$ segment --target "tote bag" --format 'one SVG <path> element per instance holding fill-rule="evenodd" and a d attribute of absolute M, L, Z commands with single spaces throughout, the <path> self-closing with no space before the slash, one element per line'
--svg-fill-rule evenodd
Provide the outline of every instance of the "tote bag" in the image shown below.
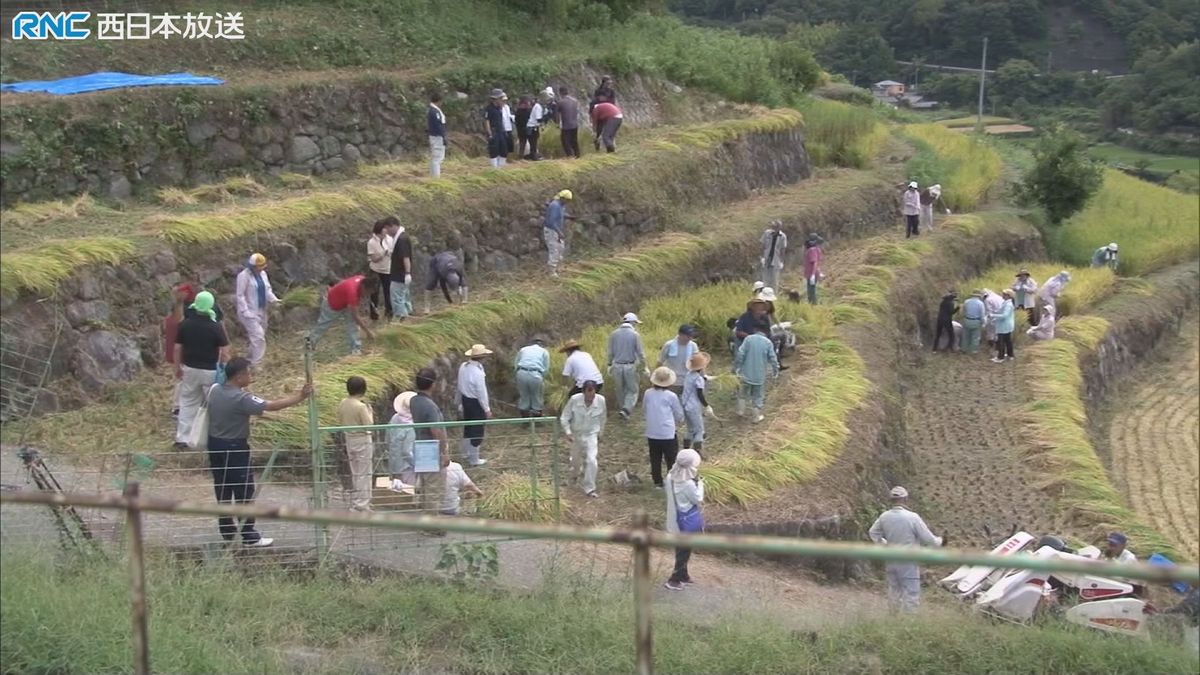
<path fill-rule="evenodd" d="M 188 441 L 188 445 L 194 449 L 206 449 L 209 432 L 209 412 L 208 401 L 214 388 L 220 385 L 212 384 L 205 395 L 201 405 L 192 424 Z"/>
<path fill-rule="evenodd" d="M 671 494 L 676 510 L 676 519 L 678 528 L 681 533 L 694 533 L 703 532 L 705 524 L 701 508 L 699 504 L 693 506 L 693 508 L 687 512 L 680 511 L 672 481 Z"/>

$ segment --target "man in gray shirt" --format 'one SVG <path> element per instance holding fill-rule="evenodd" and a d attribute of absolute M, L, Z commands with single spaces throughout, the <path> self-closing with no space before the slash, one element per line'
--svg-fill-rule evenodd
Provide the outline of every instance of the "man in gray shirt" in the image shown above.
<path fill-rule="evenodd" d="M 448 303 L 453 304 L 451 291 L 456 291 L 462 303 L 467 302 L 468 296 L 467 283 L 463 266 L 457 255 L 450 251 L 443 251 L 429 258 L 428 276 L 425 288 L 424 301 L 426 314 L 430 314 L 430 292 L 439 287 Z"/>
<path fill-rule="evenodd" d="M 627 419 L 636 405 L 640 387 L 638 363 L 649 376 L 649 371 L 645 364 L 644 348 L 642 339 L 633 326 L 641 323 L 636 314 L 631 312 L 625 314 L 621 325 L 611 333 L 608 342 L 608 372 L 612 379 L 615 390 L 615 398 L 621 418 Z"/>
<path fill-rule="evenodd" d="M 409 402 L 413 424 L 432 423 L 440 423 L 444 421 L 443 413 L 433 399 L 433 390 L 438 378 L 436 370 L 427 367 L 419 370 L 415 377 L 416 396 Z M 436 506 L 436 495 L 440 494 L 444 481 L 440 473 L 422 473 L 417 474 L 420 507 L 425 510 L 434 510 Z M 445 427 L 417 427 L 416 432 L 417 442 L 438 440 L 439 452 L 439 466 L 444 466 L 449 460 L 448 439 Z"/>
<path fill-rule="evenodd" d="M 559 97 L 555 115 L 560 128 L 560 135 L 564 156 L 577 158 L 581 156 L 578 140 L 579 116 L 579 103 L 577 99 L 569 94 L 569 89 L 561 85 L 558 90 Z"/>
<path fill-rule="evenodd" d="M 253 501 L 255 490 L 248 440 L 250 433 L 250 417 L 294 406 L 305 400 L 312 392 L 312 384 L 305 384 L 300 391 L 284 398 L 268 401 L 244 390 L 252 382 L 249 360 L 239 357 L 230 360 L 226 366 L 226 383 L 213 387 L 208 397 L 209 419 L 208 454 L 214 482 L 214 491 L 218 503 L 249 503 Z M 244 546 L 261 547 L 271 546 L 273 539 L 263 537 L 255 528 L 255 518 L 248 518 L 241 521 L 240 531 Z M 231 516 L 218 518 L 220 535 L 227 541 L 232 541 L 239 528 Z"/>
<path fill-rule="evenodd" d="M 904 487 L 894 486 L 890 492 L 892 508 L 880 515 L 869 529 L 869 535 L 874 543 L 892 546 L 926 546 L 939 547 L 944 544 L 946 538 L 934 536 L 921 517 L 906 508 L 908 493 Z M 907 613 L 915 613 L 920 603 L 920 569 L 916 563 L 886 563 L 889 603 L 892 609 Z"/>

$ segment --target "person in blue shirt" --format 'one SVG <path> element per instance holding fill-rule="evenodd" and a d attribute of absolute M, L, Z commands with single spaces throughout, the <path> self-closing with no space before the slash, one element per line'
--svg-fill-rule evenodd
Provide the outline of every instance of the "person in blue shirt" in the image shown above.
<path fill-rule="evenodd" d="M 977 353 L 979 349 L 984 321 L 986 316 L 986 309 L 982 300 L 983 290 L 975 290 L 962 306 L 964 335 L 963 344 L 963 350 L 971 354 Z"/>
<path fill-rule="evenodd" d="M 543 236 L 548 252 L 548 264 L 551 276 L 557 277 L 563 254 L 565 248 L 564 221 L 573 218 L 566 213 L 565 202 L 573 200 L 573 192 L 568 189 L 562 189 L 546 206 L 543 223 Z"/>
<path fill-rule="evenodd" d="M 992 314 L 995 323 L 997 352 L 997 356 L 992 358 L 992 362 L 997 363 L 1015 359 L 1012 335 L 1015 325 L 1015 311 L 1013 302 L 1014 292 L 1010 289 L 1004 289 L 1002 293 L 1004 299 L 999 311 Z"/>
<path fill-rule="evenodd" d="M 518 392 L 518 410 L 521 417 L 541 417 L 544 409 L 544 380 L 550 369 L 550 354 L 544 347 L 546 337 L 539 335 L 533 337 L 531 343 L 521 348 L 514 359 L 515 380 Z"/>
<path fill-rule="evenodd" d="M 441 165 L 445 158 L 447 144 L 446 139 L 446 118 L 440 107 L 441 95 L 436 92 L 430 95 L 430 100 L 427 110 L 427 132 L 431 154 L 430 167 L 430 174 L 432 178 L 440 178 Z"/>
<path fill-rule="evenodd" d="M 740 381 L 737 403 L 737 415 L 744 416 L 746 401 L 750 401 L 754 411 L 754 423 L 761 422 L 764 418 L 763 413 L 765 394 L 765 387 L 769 373 L 772 378 L 778 378 L 780 367 L 774 346 L 768 336 L 769 328 L 756 326 L 755 331 L 744 339 L 737 353 L 734 366 Z"/>

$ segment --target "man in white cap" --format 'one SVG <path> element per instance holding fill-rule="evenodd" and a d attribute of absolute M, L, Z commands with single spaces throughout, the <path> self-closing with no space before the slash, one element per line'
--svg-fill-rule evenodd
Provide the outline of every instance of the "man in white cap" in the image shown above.
<path fill-rule="evenodd" d="M 766 287 L 775 287 L 779 285 L 780 275 L 782 271 L 788 242 L 786 233 L 782 232 L 782 221 L 774 219 L 764 231 L 761 240 L 763 253 L 760 259 L 761 271 L 761 279 Z"/>
<path fill-rule="evenodd" d="M 643 341 L 633 326 L 641 323 L 636 314 L 629 312 L 624 315 L 620 326 L 610 334 L 608 342 L 608 374 L 612 377 L 615 401 L 618 406 L 618 412 L 623 419 L 627 419 L 636 405 L 640 387 L 639 364 L 648 377 L 650 372 L 646 365 Z"/>
<path fill-rule="evenodd" d="M 918 189 L 918 183 L 911 180 L 902 196 L 902 213 L 906 220 L 906 238 L 919 235 L 920 217 L 921 208 L 920 199 L 920 193 Z"/>
<path fill-rule="evenodd" d="M 457 386 L 461 419 L 468 421 L 491 419 L 493 415 L 490 406 L 484 367 L 482 359 L 494 353 L 482 344 L 475 344 L 463 354 L 468 358 L 460 366 L 458 371 Z M 485 425 L 470 425 L 463 427 L 462 451 L 470 467 L 476 467 L 485 464 L 487 460 L 479 458 L 485 431 Z"/>
<path fill-rule="evenodd" d="M 874 543 L 892 546 L 922 546 L 941 547 L 945 542 L 945 538 L 935 536 L 920 516 L 906 508 L 909 493 L 904 487 L 894 486 L 890 492 L 892 507 L 880 515 L 869 529 L 869 536 Z M 915 613 L 920 603 L 920 567 L 915 563 L 898 562 L 886 564 L 889 604 L 893 610 L 908 613 Z"/>
<path fill-rule="evenodd" d="M 564 221 L 573 218 L 566 213 L 565 202 L 573 200 L 573 192 L 568 189 L 563 189 L 547 204 L 544 215 L 543 228 L 543 236 L 548 252 L 548 265 L 552 277 L 558 277 L 558 268 L 561 263 L 565 246 Z"/>
<path fill-rule="evenodd" d="M 1117 243 L 1113 242 L 1096 250 L 1093 255 L 1091 261 L 1091 267 L 1095 268 L 1108 267 L 1116 272 L 1118 265 L 1118 252 L 1119 248 Z"/>
<path fill-rule="evenodd" d="M 280 301 L 273 292 L 266 270 L 267 260 L 262 253 L 252 253 L 244 264 L 236 279 L 236 302 L 238 318 L 246 333 L 249 342 L 248 357 L 253 368 L 258 368 L 264 358 L 266 347 L 265 337 L 267 328 L 269 305 Z"/>

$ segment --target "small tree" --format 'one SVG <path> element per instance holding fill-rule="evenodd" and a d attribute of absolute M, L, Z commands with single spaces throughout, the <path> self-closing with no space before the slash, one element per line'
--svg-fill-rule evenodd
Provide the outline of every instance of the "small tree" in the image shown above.
<path fill-rule="evenodd" d="M 1058 224 L 1083 208 L 1090 197 L 1100 188 L 1103 177 L 1102 167 L 1091 161 L 1085 155 L 1086 147 L 1082 136 L 1058 124 L 1049 128 L 1039 141 L 1033 152 L 1034 164 L 1024 175 L 1018 189 L 1019 195 L 1026 200 L 1041 206 L 1046 212 L 1051 224 Z"/>

